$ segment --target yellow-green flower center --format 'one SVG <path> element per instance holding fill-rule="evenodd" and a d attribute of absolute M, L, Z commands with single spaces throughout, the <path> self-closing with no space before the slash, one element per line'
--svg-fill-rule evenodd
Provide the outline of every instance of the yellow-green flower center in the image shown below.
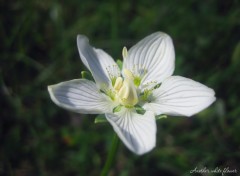
<path fill-rule="evenodd" d="M 117 99 L 121 105 L 123 105 L 126 107 L 132 107 L 138 103 L 138 98 L 137 91 L 132 79 L 131 72 L 128 70 L 124 70 L 125 76 L 125 77 L 124 81 L 122 77 L 117 77 L 115 82 L 114 85 L 114 91 L 115 89 Z"/>

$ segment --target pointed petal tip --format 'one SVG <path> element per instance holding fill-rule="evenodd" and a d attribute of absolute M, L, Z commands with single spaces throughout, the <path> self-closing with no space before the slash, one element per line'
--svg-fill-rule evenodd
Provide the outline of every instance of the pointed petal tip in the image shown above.
<path fill-rule="evenodd" d="M 52 94 L 53 89 L 52 91 L 53 87 L 53 85 L 49 85 L 48 87 L 47 85 L 47 89 L 50 95 L 51 97 L 53 93 Z"/>
<path fill-rule="evenodd" d="M 151 148 L 149 148 L 146 150 L 132 151 L 133 152 L 137 155 L 140 156 L 148 153 L 153 150 L 156 146 L 156 141 L 154 145 L 153 144 Z"/>
<path fill-rule="evenodd" d="M 60 106 L 60 104 L 56 97 L 55 97 L 53 88 L 55 88 L 53 87 L 57 85 L 49 85 L 48 87 L 47 85 L 48 92 L 52 101 L 57 105 Z"/>
<path fill-rule="evenodd" d="M 89 42 L 89 39 L 84 35 L 78 34 L 77 37 L 77 43 L 78 47 L 79 47 L 82 41 L 87 42 Z"/>
<path fill-rule="evenodd" d="M 159 38 L 171 39 L 172 41 L 172 38 L 170 37 L 171 36 L 166 33 L 161 31 L 159 31 L 152 34 L 153 35 L 159 36 Z"/>
<path fill-rule="evenodd" d="M 79 34 L 77 35 L 77 39 L 86 38 L 87 38 L 85 35 Z"/>
<path fill-rule="evenodd" d="M 48 91 L 51 91 L 54 85 L 48 85 L 47 87 Z"/>
<path fill-rule="evenodd" d="M 213 97 L 209 97 L 208 103 L 207 101 L 205 104 L 205 106 L 204 106 L 200 109 L 199 110 L 194 112 L 190 112 L 187 114 L 182 114 L 187 117 L 191 117 L 197 114 L 198 113 L 199 113 L 204 110 L 210 106 L 216 101 L 216 97 L 214 95 Z"/>

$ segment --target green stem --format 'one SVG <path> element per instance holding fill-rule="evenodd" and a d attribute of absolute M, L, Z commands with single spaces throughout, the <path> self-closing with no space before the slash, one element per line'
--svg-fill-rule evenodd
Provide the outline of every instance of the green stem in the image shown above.
<path fill-rule="evenodd" d="M 118 137 L 116 133 L 115 133 L 113 137 L 113 138 L 110 151 L 108 154 L 108 156 L 103 169 L 101 173 L 101 176 L 107 176 L 108 173 L 113 164 L 113 162 L 115 158 L 119 144 L 119 142 L 120 142 Z"/>

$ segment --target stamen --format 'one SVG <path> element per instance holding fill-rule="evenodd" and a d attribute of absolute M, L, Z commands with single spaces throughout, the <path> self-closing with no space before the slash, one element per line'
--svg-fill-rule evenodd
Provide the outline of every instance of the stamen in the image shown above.
<path fill-rule="evenodd" d="M 132 72 L 127 69 L 124 69 L 123 71 L 125 76 L 129 79 L 134 80 L 134 76 Z"/>
<path fill-rule="evenodd" d="M 152 90 L 146 89 L 140 94 L 140 98 L 142 101 L 146 101 L 149 102 L 150 100 L 150 98 L 152 94 Z"/>
<path fill-rule="evenodd" d="M 115 90 L 118 91 L 119 91 L 122 86 L 123 82 L 123 78 L 122 77 L 118 77 L 115 82 L 114 87 Z"/>
<path fill-rule="evenodd" d="M 115 82 L 118 76 L 119 77 L 120 76 L 120 72 L 117 65 L 116 64 L 112 64 L 114 65 L 111 65 L 107 67 L 106 66 L 106 70 L 108 74 L 110 79 L 111 79 L 112 85 L 113 87 L 115 84 Z M 117 73 L 116 71 L 117 69 Z"/>
<path fill-rule="evenodd" d="M 128 52 L 126 47 L 123 47 L 122 53 L 123 59 L 126 59 L 128 55 Z"/>
<path fill-rule="evenodd" d="M 142 80 L 143 80 L 147 73 L 147 69 L 146 69 L 142 66 L 137 65 L 139 64 L 134 64 L 132 68 L 133 69 L 129 69 L 132 71 L 126 70 L 124 70 L 125 77 L 126 75 L 127 77 L 132 79 L 135 86 L 138 87 L 140 86 Z"/>
<path fill-rule="evenodd" d="M 106 95 L 108 95 L 114 102 L 115 98 L 115 95 L 114 91 L 113 91 L 109 89 L 106 91 Z"/>

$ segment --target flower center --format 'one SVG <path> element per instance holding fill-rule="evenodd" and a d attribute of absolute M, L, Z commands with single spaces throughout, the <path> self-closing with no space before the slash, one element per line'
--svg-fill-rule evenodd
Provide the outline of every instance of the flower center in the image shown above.
<path fill-rule="evenodd" d="M 130 108 L 130 107 L 134 107 L 138 102 L 138 98 L 137 91 L 130 74 L 131 72 L 128 70 L 124 70 L 125 76 L 125 77 L 124 81 L 122 77 L 118 77 L 115 82 L 114 87 L 116 94 L 118 98 L 118 100 L 120 104 Z"/>

